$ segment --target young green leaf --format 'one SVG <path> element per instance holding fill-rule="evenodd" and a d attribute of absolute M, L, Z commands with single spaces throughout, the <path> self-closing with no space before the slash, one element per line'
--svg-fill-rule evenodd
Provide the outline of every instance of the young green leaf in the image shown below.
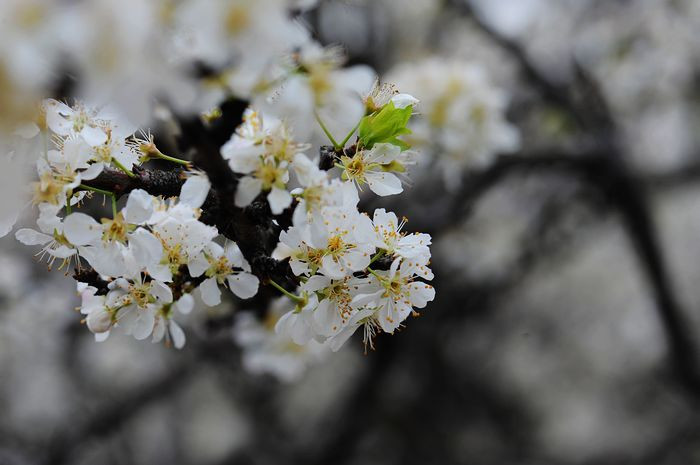
<path fill-rule="evenodd" d="M 403 151 L 410 147 L 407 143 L 399 139 L 398 136 L 412 133 L 406 126 L 411 116 L 413 110 L 411 106 L 400 109 L 395 108 L 393 102 L 389 102 L 379 111 L 370 115 L 365 116 L 361 121 L 359 127 L 359 138 L 361 145 L 367 148 L 371 148 L 375 143 L 390 143 L 400 147 Z"/>

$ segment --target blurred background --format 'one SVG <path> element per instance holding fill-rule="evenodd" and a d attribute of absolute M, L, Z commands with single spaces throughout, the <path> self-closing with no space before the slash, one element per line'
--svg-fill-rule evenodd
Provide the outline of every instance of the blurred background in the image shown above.
<path fill-rule="evenodd" d="M 322 44 L 339 44 L 348 52 L 348 66 L 369 65 L 385 80 L 421 99 L 411 141 L 425 156 L 411 175 L 413 185 L 401 197 L 363 199 L 363 208 L 387 207 L 409 218 L 406 230 L 431 233 L 437 298 L 395 336 L 383 335 L 365 356 L 358 334 L 338 354 L 301 350 L 283 354 L 262 345 L 270 329 L 246 317 L 244 305 L 231 301 L 193 313 L 185 325 L 189 341 L 182 351 L 118 336 L 98 345 L 80 323 L 74 281 L 56 269 L 51 273 L 10 235 L 0 241 L 0 464 L 363 464 L 700 464 L 700 151 L 700 3 L 696 0 L 325 0 L 316 5 L 297 1 L 293 12 Z M 58 87 L 77 78 L 69 69 L 52 84 Z M 3 47 L 22 49 L 18 38 Z"/>

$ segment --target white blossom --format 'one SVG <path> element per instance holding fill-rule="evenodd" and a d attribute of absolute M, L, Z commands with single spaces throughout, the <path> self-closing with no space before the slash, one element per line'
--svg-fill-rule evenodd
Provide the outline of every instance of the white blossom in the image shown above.
<path fill-rule="evenodd" d="M 359 213 L 356 209 L 332 207 L 326 207 L 320 212 L 319 217 L 310 223 L 293 226 L 280 234 L 280 242 L 272 256 L 278 259 L 290 258 L 290 264 L 294 273 L 298 275 L 310 275 L 319 272 L 330 278 L 340 279 L 364 268 L 368 265 L 375 250 L 373 243 L 374 232 L 371 222 L 367 216 Z"/>
<path fill-rule="evenodd" d="M 409 126 L 412 130 L 411 143 L 434 157 L 449 187 L 454 188 L 461 182 L 461 173 L 466 169 L 478 169 L 489 165 L 498 154 L 516 151 L 520 144 L 519 134 L 515 127 L 506 120 L 505 115 L 507 100 L 505 93 L 490 82 L 483 69 L 477 64 L 456 60 L 431 58 L 399 65 L 389 74 L 389 78 L 403 89 L 412 92 L 420 92 L 421 101 L 419 116 L 414 118 Z"/>
<path fill-rule="evenodd" d="M 250 273 L 250 266 L 235 243 L 229 241 L 224 247 L 212 242 L 206 246 L 202 253 L 190 265 L 190 272 L 194 278 L 203 274 L 207 277 L 199 286 L 200 294 L 204 303 L 209 306 L 218 305 L 221 301 L 221 293 L 218 285 L 227 285 L 234 294 L 243 299 L 251 298 L 257 293 L 259 282 L 258 278 Z"/>
<path fill-rule="evenodd" d="M 400 147 L 387 143 L 377 143 L 370 149 L 359 150 L 352 156 L 343 155 L 341 158 L 343 179 L 349 180 L 356 184 L 360 190 L 362 185 L 367 184 L 374 193 L 381 196 L 393 195 L 403 192 L 401 179 L 395 173 L 405 173 L 406 166 L 415 163 L 415 152 L 409 151 L 402 151 Z"/>
<path fill-rule="evenodd" d="M 370 277 L 373 289 L 366 293 L 356 296 L 352 304 L 363 306 L 374 310 L 374 319 L 381 329 L 388 333 L 393 333 L 410 314 L 414 308 L 424 308 L 428 302 L 434 299 L 435 291 L 432 286 L 421 281 L 417 281 L 414 277 L 429 274 L 424 270 L 425 266 L 408 260 L 395 259 L 391 266 L 389 271 L 377 271 Z"/>

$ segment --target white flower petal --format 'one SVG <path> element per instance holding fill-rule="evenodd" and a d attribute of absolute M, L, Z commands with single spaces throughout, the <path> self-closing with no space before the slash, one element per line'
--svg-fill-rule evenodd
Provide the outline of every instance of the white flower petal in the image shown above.
<path fill-rule="evenodd" d="M 262 181 L 252 177 L 242 177 L 239 181 L 235 197 L 235 205 L 238 207 L 244 207 L 249 205 L 260 193 L 262 189 Z"/>
<path fill-rule="evenodd" d="M 127 200 L 125 219 L 129 224 L 142 224 L 148 221 L 153 214 L 154 206 L 154 198 L 144 190 L 140 189 L 136 189 L 131 192 Z"/>
<path fill-rule="evenodd" d="M 395 95 L 391 98 L 391 102 L 393 102 L 395 108 L 400 109 L 407 108 L 405 107 L 416 105 L 420 101 L 412 96 L 408 94 L 402 93 Z"/>
<path fill-rule="evenodd" d="M 400 179 L 392 173 L 386 172 L 372 172 L 370 173 L 366 173 L 366 179 L 370 189 L 376 194 L 380 196 L 385 196 L 398 194 L 402 192 L 403 190 Z"/>
<path fill-rule="evenodd" d="M 189 273 L 193 277 L 198 277 L 202 275 L 210 266 L 209 262 L 203 253 L 200 253 L 193 258 L 187 265 Z"/>
<path fill-rule="evenodd" d="M 195 175 L 189 177 L 182 186 L 179 201 L 194 208 L 200 208 L 206 199 L 211 186 L 210 182 L 206 175 Z"/>
<path fill-rule="evenodd" d="M 169 330 L 173 345 L 178 350 L 183 348 L 185 344 L 186 340 L 185 334 L 181 327 L 173 320 L 171 319 L 169 323 Z"/>
<path fill-rule="evenodd" d="M 133 325 L 132 332 L 133 337 L 138 340 L 142 340 L 150 336 L 153 330 L 155 322 L 155 313 L 150 309 L 141 309 L 137 311 L 138 315 Z"/>
<path fill-rule="evenodd" d="M 185 314 L 189 314 L 194 307 L 194 297 L 190 294 L 183 294 L 174 305 L 175 309 L 179 311 L 180 313 Z"/>
<path fill-rule="evenodd" d="M 66 238 L 71 244 L 79 246 L 93 244 L 100 241 L 103 231 L 102 226 L 92 217 L 83 213 L 72 213 L 65 218 L 63 222 L 63 232 Z"/>
<path fill-rule="evenodd" d="M 291 195 L 287 190 L 273 187 L 267 197 L 272 213 L 277 215 L 281 213 L 288 207 L 291 205 L 293 199 Z"/>
<path fill-rule="evenodd" d="M 221 292 L 218 286 L 218 284 L 215 278 L 209 278 L 204 281 L 199 287 L 200 295 L 204 303 L 208 306 L 215 306 L 221 303 Z"/>
<path fill-rule="evenodd" d="M 35 231 L 27 228 L 24 228 L 16 231 L 15 236 L 17 240 L 26 245 L 43 245 L 49 242 L 53 239 L 52 236 Z"/>
<path fill-rule="evenodd" d="M 245 299 L 251 298 L 258 292 L 259 281 L 257 277 L 249 273 L 242 272 L 227 277 L 227 281 L 232 292 L 240 298 Z"/>
<path fill-rule="evenodd" d="M 151 290 L 151 294 L 157 298 L 162 303 L 171 303 L 173 299 L 172 291 L 171 291 L 170 287 L 162 282 L 156 280 L 152 281 Z"/>
<path fill-rule="evenodd" d="M 87 125 L 81 130 L 80 134 L 82 137 L 90 146 L 95 147 L 104 144 L 107 140 L 107 136 L 105 132 L 101 129 L 97 128 Z"/>

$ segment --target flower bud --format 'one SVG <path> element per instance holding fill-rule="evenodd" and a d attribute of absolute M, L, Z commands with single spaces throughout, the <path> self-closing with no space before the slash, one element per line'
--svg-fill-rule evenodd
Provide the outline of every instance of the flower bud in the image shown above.
<path fill-rule="evenodd" d="M 111 319 L 111 315 L 105 310 L 95 310 L 90 313 L 87 317 L 86 322 L 89 330 L 94 333 L 103 333 L 110 330 L 112 323 Z"/>

